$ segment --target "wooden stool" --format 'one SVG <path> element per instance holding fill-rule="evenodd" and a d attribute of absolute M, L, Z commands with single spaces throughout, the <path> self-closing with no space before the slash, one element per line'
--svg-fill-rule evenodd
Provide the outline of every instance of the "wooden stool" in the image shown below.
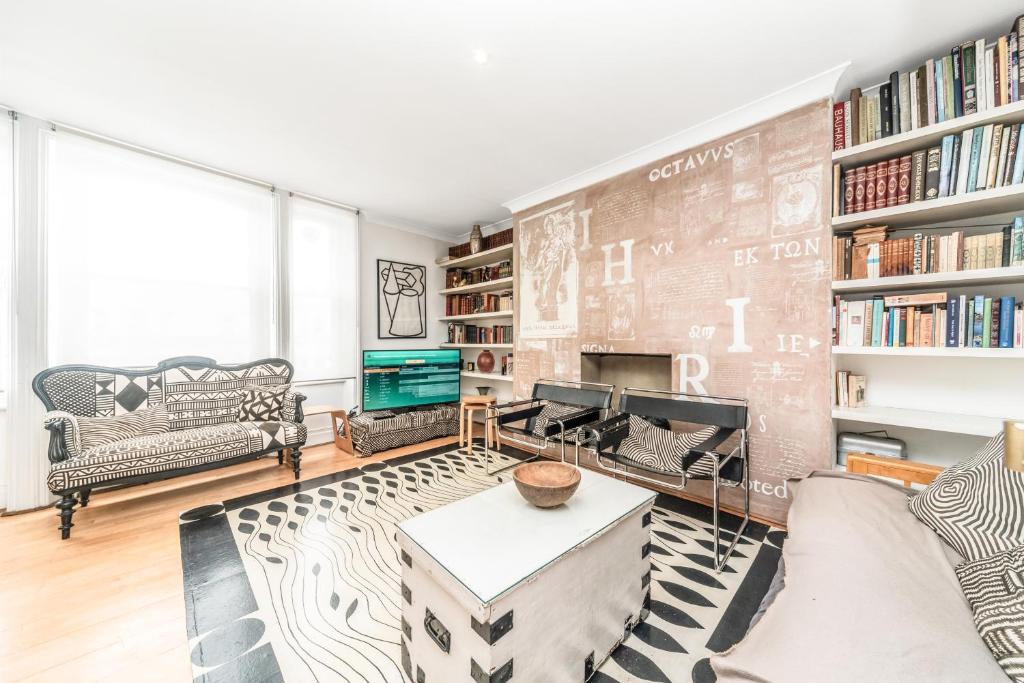
<path fill-rule="evenodd" d="M 497 397 L 493 395 L 470 395 L 463 396 L 460 402 L 460 410 L 459 421 L 460 427 L 459 448 L 465 443 L 471 450 L 473 441 L 473 416 L 476 411 L 485 411 L 485 437 L 490 445 L 496 448 L 501 447 L 496 423 L 488 424 L 486 420 L 486 408 L 496 402 Z"/>

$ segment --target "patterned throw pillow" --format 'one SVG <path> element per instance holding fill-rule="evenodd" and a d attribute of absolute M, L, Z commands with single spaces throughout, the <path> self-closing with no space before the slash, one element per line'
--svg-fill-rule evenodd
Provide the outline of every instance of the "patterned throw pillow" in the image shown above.
<path fill-rule="evenodd" d="M 949 545 L 967 560 L 978 560 L 1021 545 L 1024 540 L 1024 474 L 1006 469 L 1003 460 L 1004 451 L 1003 434 L 999 433 L 971 457 L 944 471 L 922 492 L 910 499 L 909 510 L 922 522 L 931 528 Z"/>
<path fill-rule="evenodd" d="M 161 434 L 170 431 L 170 421 L 168 412 L 164 404 L 157 404 L 148 408 L 113 417 L 77 417 L 81 454 L 87 455 L 90 449 L 113 442 L 137 437 Z"/>
<path fill-rule="evenodd" d="M 283 419 L 282 412 L 285 395 L 290 389 L 289 383 L 271 386 L 262 386 L 249 385 L 244 387 L 238 412 L 238 421 L 279 421 Z"/>
<path fill-rule="evenodd" d="M 629 415 L 629 436 L 621 442 L 619 453 L 628 458 L 647 467 L 670 472 L 680 472 L 682 467 L 682 459 L 690 450 L 717 432 L 717 427 L 711 426 L 692 432 L 674 432 L 654 425 L 640 416 Z"/>
<path fill-rule="evenodd" d="M 979 634 L 996 659 L 1009 677 L 1018 683 L 1024 683 L 1024 544 L 1014 549 L 1001 552 L 984 559 L 965 562 L 955 568 L 965 596 L 971 606 Z"/>

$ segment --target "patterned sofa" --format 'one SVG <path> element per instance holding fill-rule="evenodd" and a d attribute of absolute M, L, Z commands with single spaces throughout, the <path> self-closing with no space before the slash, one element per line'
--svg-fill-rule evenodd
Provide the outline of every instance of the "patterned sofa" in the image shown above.
<path fill-rule="evenodd" d="M 134 369 L 76 365 L 58 366 L 42 371 L 33 379 L 33 390 L 47 408 L 43 426 L 50 431 L 48 488 L 61 498 L 58 504 L 62 540 L 69 538 L 75 504 L 86 507 L 92 490 L 98 487 L 149 482 L 211 469 L 276 453 L 279 465 L 284 463 L 284 449 L 291 449 L 294 475 L 298 480 L 302 448 L 307 436 L 302 410 L 303 395 L 287 388 L 294 370 L 287 360 L 272 358 L 239 365 L 218 365 L 212 358 L 180 357 L 163 361 L 153 368 Z M 238 419 L 243 396 L 261 396 L 274 395 L 274 405 L 256 404 L 242 420 Z M 272 420 L 259 419 L 261 410 L 280 419 Z M 249 387 L 258 387 L 263 391 L 247 395 Z M 148 427 L 155 420 L 157 429 Z"/>
<path fill-rule="evenodd" d="M 400 413 L 384 410 L 364 412 L 350 419 L 350 427 L 354 450 L 360 456 L 368 456 L 378 452 L 446 436 L 459 434 L 458 404 L 444 404 L 431 407 Z"/>

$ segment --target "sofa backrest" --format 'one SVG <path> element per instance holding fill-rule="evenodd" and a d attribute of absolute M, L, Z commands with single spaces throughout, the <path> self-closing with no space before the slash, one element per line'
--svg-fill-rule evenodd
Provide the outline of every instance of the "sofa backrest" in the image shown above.
<path fill-rule="evenodd" d="M 235 421 L 241 398 L 242 388 L 247 385 L 269 386 L 289 383 L 293 374 L 293 365 L 284 359 L 270 358 L 239 365 L 220 365 L 210 358 L 189 356 L 164 360 L 153 368 L 120 368 L 83 365 L 67 365 L 50 368 L 39 373 L 33 380 L 33 390 L 48 410 L 62 410 L 77 416 L 116 416 L 164 402 L 170 415 L 171 429 L 176 430 Z"/>

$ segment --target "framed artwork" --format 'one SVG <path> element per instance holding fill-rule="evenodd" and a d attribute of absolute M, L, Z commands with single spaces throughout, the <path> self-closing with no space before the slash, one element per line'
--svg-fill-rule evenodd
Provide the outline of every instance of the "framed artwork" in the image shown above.
<path fill-rule="evenodd" d="M 378 339 L 393 339 L 397 338 L 416 339 L 426 338 L 426 266 L 381 259 L 377 259 L 378 303 Z"/>

